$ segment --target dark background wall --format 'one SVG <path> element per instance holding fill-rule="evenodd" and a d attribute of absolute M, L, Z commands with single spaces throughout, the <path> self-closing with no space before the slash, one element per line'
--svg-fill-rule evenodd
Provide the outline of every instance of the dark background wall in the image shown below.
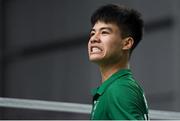
<path fill-rule="evenodd" d="M 180 24 L 178 12 L 180 8 L 180 2 L 177 0 L 154 0 L 148 1 L 138 0 L 134 1 L 128 0 L 75 0 L 0 0 L 0 58 L 0 68 L 0 95 L 3 97 L 9 97 L 55 101 L 83 103 L 90 104 L 91 100 L 90 90 L 100 84 L 100 77 L 98 67 L 88 61 L 87 50 L 88 35 L 90 28 L 90 22 L 89 20 L 92 13 L 97 7 L 106 3 L 113 3 L 124 4 L 130 7 L 133 7 L 141 12 L 145 21 L 145 31 L 143 40 L 136 49 L 131 60 L 131 67 L 136 77 L 144 88 L 149 104 L 150 109 L 180 111 L 180 95 L 179 82 L 180 78 L 179 74 L 180 70 L 180 59 L 179 38 Z M 15 109 L 5 108 L 1 108 L 0 113 L 1 119 L 88 119 L 89 115 L 68 113 Z"/>

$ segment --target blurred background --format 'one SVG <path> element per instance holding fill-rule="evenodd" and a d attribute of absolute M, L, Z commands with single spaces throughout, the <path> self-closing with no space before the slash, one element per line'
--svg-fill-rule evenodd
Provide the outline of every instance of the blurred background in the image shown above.
<path fill-rule="evenodd" d="M 180 38 L 180 0 L 151 0 L 147 1 L 141 0 L 0 0 L 0 97 L 6 97 L 43 100 L 51 101 L 68 102 L 91 104 L 92 98 L 90 92 L 92 88 L 97 87 L 100 83 L 100 74 L 97 66 L 88 61 L 87 46 L 89 32 L 91 28 L 90 23 L 90 17 L 93 11 L 98 7 L 107 3 L 114 3 L 126 5 L 136 9 L 142 13 L 145 24 L 144 38 L 134 52 L 131 61 L 131 67 L 135 77 L 144 89 L 150 109 L 174 111 L 180 111 Z M 89 115 L 83 114 L 43 111 L 39 111 L 22 109 L 0 108 L 0 119 L 89 119 Z"/>

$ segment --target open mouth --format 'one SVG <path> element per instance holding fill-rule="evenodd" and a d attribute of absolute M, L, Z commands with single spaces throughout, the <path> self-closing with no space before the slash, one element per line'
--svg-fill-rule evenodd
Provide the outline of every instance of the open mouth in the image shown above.
<path fill-rule="evenodd" d="M 91 53 L 97 53 L 102 52 L 102 49 L 100 47 L 96 46 L 91 46 Z"/>

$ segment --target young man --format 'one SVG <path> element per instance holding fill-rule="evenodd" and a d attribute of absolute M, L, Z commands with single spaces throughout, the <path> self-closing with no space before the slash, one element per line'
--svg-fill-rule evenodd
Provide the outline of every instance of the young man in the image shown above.
<path fill-rule="evenodd" d="M 93 106 L 91 115 L 91 119 L 98 120 L 143 120 L 148 119 L 148 110 L 145 97 L 144 96 L 144 92 L 133 77 L 129 65 L 129 60 L 133 49 L 137 46 L 140 41 L 142 37 L 143 25 L 143 21 L 140 16 L 140 15 L 137 11 L 121 6 L 110 4 L 101 7 L 94 12 L 91 18 L 92 29 L 91 29 L 89 42 L 88 45 L 89 60 L 99 65 L 100 70 L 102 79 L 102 83 L 98 89 L 94 90 L 93 99 Z"/>

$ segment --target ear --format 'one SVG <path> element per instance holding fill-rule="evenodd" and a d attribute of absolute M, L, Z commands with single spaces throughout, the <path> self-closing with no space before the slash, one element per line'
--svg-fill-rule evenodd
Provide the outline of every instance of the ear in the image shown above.
<path fill-rule="evenodd" d="M 121 49 L 126 50 L 130 50 L 132 48 L 134 41 L 135 40 L 131 37 L 126 37 L 123 41 L 123 48 Z"/>

